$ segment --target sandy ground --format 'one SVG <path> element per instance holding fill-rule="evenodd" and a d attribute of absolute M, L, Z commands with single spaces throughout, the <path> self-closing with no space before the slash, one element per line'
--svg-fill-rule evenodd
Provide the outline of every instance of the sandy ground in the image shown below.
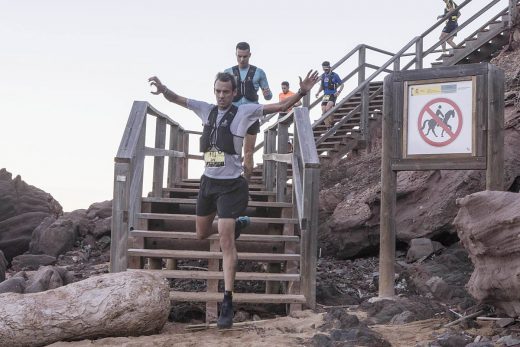
<path fill-rule="evenodd" d="M 314 334 L 321 332 L 317 329 L 323 324 L 323 313 L 315 313 L 308 310 L 296 313 L 289 317 L 283 317 L 235 327 L 234 329 L 221 331 L 214 328 L 196 332 L 190 332 L 186 331 L 187 324 L 174 323 L 168 322 L 160 334 L 150 336 L 107 338 L 96 340 L 87 340 L 72 342 L 58 342 L 48 346 L 51 347 L 118 346 L 132 347 L 153 346 L 175 346 L 190 347 L 219 346 L 249 346 L 253 347 L 282 346 L 297 346 L 308 345 Z M 379 333 L 394 346 L 405 347 L 415 347 L 420 342 L 433 341 L 435 335 L 443 333 L 446 329 L 440 328 L 444 322 L 438 319 L 430 319 L 401 325 L 375 325 L 370 327 Z M 367 316 L 363 311 L 349 311 L 350 314 L 356 314 L 360 320 Z"/>

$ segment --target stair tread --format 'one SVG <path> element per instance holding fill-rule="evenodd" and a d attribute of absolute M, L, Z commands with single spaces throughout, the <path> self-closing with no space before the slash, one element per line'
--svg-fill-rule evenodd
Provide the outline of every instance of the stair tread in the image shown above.
<path fill-rule="evenodd" d="M 167 192 L 182 193 L 198 193 L 199 189 L 189 188 L 163 188 L 163 191 Z M 249 194 L 252 195 L 272 195 L 272 196 L 276 195 L 276 192 L 270 191 L 250 191 Z"/>
<path fill-rule="evenodd" d="M 139 230 L 135 229 L 130 232 L 130 236 L 141 237 L 159 238 L 182 239 L 186 239 L 197 240 L 196 232 L 163 231 L 159 231 Z M 299 242 L 300 240 L 299 236 L 283 235 L 252 234 L 242 233 L 238 241 L 273 242 Z M 206 239 L 211 240 L 218 240 L 219 238 L 218 234 L 213 234 Z"/>
<path fill-rule="evenodd" d="M 148 197 L 143 197 L 142 200 L 144 202 L 162 203 L 185 204 L 196 204 L 197 199 L 193 198 L 192 199 L 188 198 L 170 198 Z M 262 207 L 285 208 L 289 208 L 293 206 L 292 203 L 280 202 L 269 202 L 249 201 L 248 204 L 249 207 Z"/>
<path fill-rule="evenodd" d="M 156 258 L 194 259 L 222 259 L 222 252 L 210 251 L 179 250 L 151 249 L 139 249 L 131 248 L 127 250 L 129 256 L 140 256 Z M 300 261 L 300 254 L 270 253 L 263 253 L 241 252 L 237 252 L 238 260 L 272 261 Z"/>
<path fill-rule="evenodd" d="M 306 303 L 304 295 L 290 294 L 269 294 L 247 293 L 239 293 L 233 292 L 233 302 L 265 303 Z M 190 292 L 170 291 L 170 300 L 173 301 L 208 302 L 221 302 L 223 297 L 223 293 L 215 292 Z"/>
<path fill-rule="evenodd" d="M 220 280 L 224 278 L 223 272 L 219 271 L 208 271 L 186 270 L 156 270 L 134 269 L 129 269 L 129 271 L 145 272 L 158 275 L 166 278 L 189 279 L 216 279 Z M 246 272 L 236 272 L 235 280 L 258 280 L 281 281 L 291 281 L 295 282 L 300 281 L 300 274 L 274 273 Z"/>
<path fill-rule="evenodd" d="M 159 219 L 172 220 L 195 221 L 196 219 L 196 215 L 182 214 L 175 214 L 153 213 L 139 213 L 136 218 L 149 219 Z M 297 224 L 299 219 L 293 218 L 281 218 L 259 217 L 250 217 L 252 223 L 260 223 L 289 224 Z M 218 220 L 218 216 L 215 220 Z"/>

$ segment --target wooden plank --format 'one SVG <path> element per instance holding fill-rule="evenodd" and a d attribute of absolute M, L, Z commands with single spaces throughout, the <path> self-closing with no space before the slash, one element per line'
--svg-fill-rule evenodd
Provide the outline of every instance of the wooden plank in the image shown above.
<path fill-rule="evenodd" d="M 291 153 L 285 154 L 272 153 L 270 154 L 264 154 L 263 156 L 263 160 L 266 161 L 274 161 L 284 163 L 292 163 L 292 155 Z"/>
<path fill-rule="evenodd" d="M 129 256 L 144 257 L 187 259 L 222 259 L 222 252 L 210 251 L 197 251 L 175 250 L 149 249 L 142 249 L 132 248 L 128 250 Z M 290 260 L 295 261 L 299 260 L 299 255 L 278 253 L 260 253 L 238 252 L 238 260 L 249 260 L 270 262 L 271 261 L 283 261 Z"/>
<path fill-rule="evenodd" d="M 130 232 L 131 235 L 136 236 L 147 238 L 160 238 L 177 239 L 198 240 L 195 232 L 162 231 L 158 231 L 140 230 L 135 229 Z M 249 234 L 242 234 L 237 242 L 291 242 L 296 243 L 300 241 L 299 236 L 279 235 Z M 218 240 L 220 235 L 216 234 L 212 234 L 206 239 L 211 240 Z"/>
<path fill-rule="evenodd" d="M 164 160 L 165 159 L 160 157 L 164 157 L 185 158 L 186 156 L 184 152 L 174 151 L 176 150 L 165 149 L 146 147 L 144 149 L 144 155 L 147 156 L 151 156 L 155 157 L 154 159 L 160 160 L 160 159 Z"/>
<path fill-rule="evenodd" d="M 223 280 L 224 276 L 222 271 L 204 271 L 182 270 L 154 270 L 132 269 L 128 271 L 139 271 L 161 276 L 165 278 L 187 279 L 204 280 L 202 279 L 215 280 Z M 269 280 L 276 281 L 289 281 L 300 282 L 299 274 L 273 273 L 245 272 L 237 272 L 236 275 L 235 280 L 253 281 L 265 281 Z"/>
<path fill-rule="evenodd" d="M 162 203 L 181 204 L 196 204 L 197 199 L 193 198 L 161 198 L 147 197 L 143 197 L 142 200 L 144 202 Z M 286 202 L 276 202 L 254 201 L 248 201 L 248 207 L 258 207 L 281 208 L 288 208 L 292 207 L 292 203 Z"/>
<path fill-rule="evenodd" d="M 287 192 L 287 181 L 288 163 L 292 163 L 293 154 L 288 152 L 289 143 L 288 124 L 279 124 L 278 133 L 278 156 L 282 156 L 287 159 L 276 163 L 276 201 L 282 202 L 285 201 Z"/>
<path fill-rule="evenodd" d="M 195 222 L 197 215 L 177 214 L 172 214 L 150 213 L 140 213 L 136 216 L 140 219 L 157 219 L 168 220 L 187 221 L 191 221 Z M 257 223 L 261 224 L 272 223 L 278 224 L 291 223 L 295 224 L 299 221 L 293 218 L 289 219 L 285 218 L 280 218 L 258 217 L 251 217 L 251 223 Z M 218 217 L 214 219 L 218 222 Z"/>
<path fill-rule="evenodd" d="M 116 160 L 131 160 L 136 155 L 137 145 L 143 124 L 145 122 L 148 103 L 140 101 L 134 101 L 119 147 L 116 156 Z"/>
<path fill-rule="evenodd" d="M 397 171 L 402 171 L 441 170 L 486 170 L 486 161 L 485 157 L 478 157 L 468 158 L 461 157 L 459 158 L 454 158 L 450 160 L 445 159 L 441 159 L 433 161 L 432 159 L 415 159 L 412 161 L 405 159 L 401 160 L 397 159 L 391 162 L 391 169 Z"/>
<path fill-rule="evenodd" d="M 190 193 L 197 194 L 199 190 L 198 189 L 182 188 L 177 188 L 173 187 L 175 188 L 165 188 L 164 190 L 165 192 L 184 193 Z M 250 191 L 249 194 L 253 196 L 275 196 L 276 194 L 275 192 L 271 191 Z"/>
<path fill-rule="evenodd" d="M 233 293 L 233 302 L 241 303 L 245 302 L 252 303 L 272 303 L 276 304 L 289 303 L 305 303 L 305 299 L 303 295 L 272 294 L 241 293 Z M 186 292 L 170 291 L 170 300 L 173 301 L 196 302 L 205 302 L 209 301 L 218 302 L 222 302 L 223 293 L 190 292 Z"/>
<path fill-rule="evenodd" d="M 488 84 L 488 114 L 487 155 L 488 163 L 486 173 L 486 190 L 496 190 L 500 191 L 504 190 L 504 87 L 504 72 L 489 63 Z"/>
<path fill-rule="evenodd" d="M 298 130 L 299 138 L 300 143 L 299 144 L 300 153 L 299 154 L 302 160 L 304 167 L 320 167 L 320 164 L 317 152 L 316 151 L 316 145 L 313 139 L 313 131 L 309 116 L 309 109 L 299 107 L 295 109 L 295 126 Z"/>

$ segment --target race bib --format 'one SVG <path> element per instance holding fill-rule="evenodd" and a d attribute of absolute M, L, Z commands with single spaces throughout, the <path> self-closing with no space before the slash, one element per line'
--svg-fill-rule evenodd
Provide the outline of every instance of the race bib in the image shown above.
<path fill-rule="evenodd" d="M 326 94 L 326 96 L 325 94 L 322 101 L 324 102 L 328 102 L 330 98 L 330 95 Z"/>
<path fill-rule="evenodd" d="M 224 152 L 213 149 L 209 151 L 204 153 L 204 157 L 205 167 L 221 167 L 225 166 L 225 156 Z"/>

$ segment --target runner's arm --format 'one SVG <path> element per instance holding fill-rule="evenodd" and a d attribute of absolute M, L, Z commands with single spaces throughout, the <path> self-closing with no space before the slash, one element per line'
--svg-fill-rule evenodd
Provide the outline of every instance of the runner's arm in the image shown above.
<path fill-rule="evenodd" d="M 177 104 L 183 107 L 187 108 L 187 98 L 181 96 L 170 90 L 163 84 L 162 85 L 161 81 L 155 76 L 148 78 L 148 82 L 149 81 L 151 86 L 155 86 L 157 90 L 155 91 L 151 91 L 152 94 L 156 95 L 163 94 L 164 97 L 169 101 Z"/>
<path fill-rule="evenodd" d="M 259 83 L 265 100 L 271 100 L 273 96 L 269 86 L 265 72 L 261 69 L 258 70 L 260 78 Z"/>

